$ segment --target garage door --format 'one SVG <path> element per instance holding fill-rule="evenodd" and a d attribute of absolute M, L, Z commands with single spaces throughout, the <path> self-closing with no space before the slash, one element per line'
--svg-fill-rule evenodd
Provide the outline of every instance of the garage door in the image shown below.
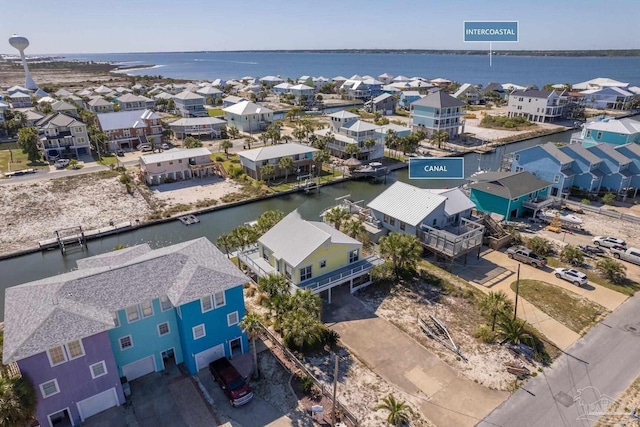
<path fill-rule="evenodd" d="M 81 401 L 77 402 L 77 407 L 82 420 L 83 422 L 87 418 L 99 413 L 118 404 L 116 390 L 113 388 Z"/>
<path fill-rule="evenodd" d="M 150 373 L 155 372 L 155 365 L 153 356 L 148 357 L 129 364 L 122 367 L 123 375 L 128 379 L 126 380 L 131 381 Z"/>
<path fill-rule="evenodd" d="M 224 346 L 225 345 L 221 344 L 217 346 L 196 354 L 195 357 L 196 367 L 198 371 L 203 368 L 207 367 L 209 363 L 220 358 L 225 356 L 224 350 Z"/>

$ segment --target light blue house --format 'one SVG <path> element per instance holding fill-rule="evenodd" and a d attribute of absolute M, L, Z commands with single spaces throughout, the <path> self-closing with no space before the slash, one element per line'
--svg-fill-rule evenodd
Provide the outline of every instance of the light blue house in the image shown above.
<path fill-rule="evenodd" d="M 616 109 L 620 110 L 628 108 L 627 105 L 635 95 L 624 88 L 609 86 L 585 90 L 580 92 L 585 96 L 585 104 L 587 107 L 601 109 Z"/>
<path fill-rule="evenodd" d="M 616 146 L 631 143 L 640 143 L 640 122 L 629 118 L 624 118 L 617 120 L 610 117 L 604 117 L 585 123 L 582 128 L 582 131 L 572 134 L 571 139 L 571 143 L 580 143 L 587 147 L 602 143 L 606 143 Z"/>
<path fill-rule="evenodd" d="M 640 188 L 640 144 L 627 144 L 615 147 L 616 151 L 631 159 L 631 163 L 629 166 L 629 170 L 634 174 L 631 178 L 630 186 L 634 188 L 634 199 L 637 195 L 638 191 Z"/>
<path fill-rule="evenodd" d="M 409 108 L 412 103 L 426 96 L 417 91 L 402 91 L 400 94 L 400 99 L 398 105 L 404 108 Z"/>
<path fill-rule="evenodd" d="M 605 174 L 601 169 L 602 160 L 590 151 L 580 144 L 570 144 L 560 147 L 559 149 L 574 160 L 574 165 L 573 167 L 576 171 L 573 181 L 573 186 L 589 193 L 597 193 L 602 185 L 602 180 Z"/>
<path fill-rule="evenodd" d="M 577 168 L 574 167 L 575 160 L 560 150 L 554 143 L 549 142 L 543 145 L 535 146 L 518 151 L 513 154 L 512 172 L 517 172 L 526 171 L 532 173 L 538 178 L 552 183 L 550 196 L 559 196 L 562 194 L 568 194 L 570 189 L 573 185 L 573 181 L 576 174 Z"/>
<path fill-rule="evenodd" d="M 416 131 L 420 129 L 424 131 L 427 137 L 438 131 L 444 131 L 448 133 L 450 139 L 456 139 L 459 134 L 464 132 L 464 124 L 461 119 L 464 114 L 461 109 L 466 105 L 463 102 L 442 91 L 438 91 L 412 103 L 411 110 L 412 127 Z"/>
<path fill-rule="evenodd" d="M 606 144 L 599 144 L 588 148 L 589 151 L 603 160 L 600 168 L 605 175 L 602 180 L 602 187 L 607 191 L 617 193 L 621 193 L 630 186 L 631 178 L 633 174 L 629 169 L 632 160 L 616 150 L 612 145 Z"/>
<path fill-rule="evenodd" d="M 511 220 L 523 216 L 529 213 L 535 216 L 536 212 L 550 204 L 549 198 L 551 183 L 538 178 L 529 172 L 523 171 L 519 172 L 495 173 L 487 173 L 479 175 L 478 180 L 470 185 L 470 198 L 478 210 L 488 213 L 494 213 L 500 215 L 506 220 Z"/>

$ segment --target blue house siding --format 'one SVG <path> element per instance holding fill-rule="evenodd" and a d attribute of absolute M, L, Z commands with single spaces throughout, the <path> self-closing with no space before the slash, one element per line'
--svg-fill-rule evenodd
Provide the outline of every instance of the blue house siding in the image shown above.
<path fill-rule="evenodd" d="M 109 331 L 109 337 L 120 376 L 123 376 L 122 366 L 126 365 L 152 355 L 154 356 L 156 371 L 162 370 L 164 366 L 161 353 L 169 349 L 174 349 L 176 363 L 183 363 L 183 354 L 180 342 L 180 334 L 176 317 L 175 308 L 171 308 L 166 311 L 162 312 L 158 298 L 153 302 L 153 315 L 130 323 L 128 322 L 125 310 L 118 311 L 118 319 L 120 326 Z M 133 346 L 121 351 L 119 339 L 131 335 Z M 159 336 L 158 325 L 165 322 L 169 322 L 169 333 L 163 336 Z"/>
<path fill-rule="evenodd" d="M 413 120 L 412 122 L 413 126 L 421 126 L 429 128 L 433 128 L 435 125 L 435 108 L 431 107 L 417 106 L 413 106 Z"/>
<path fill-rule="evenodd" d="M 191 374 L 197 373 L 195 355 L 223 343 L 226 357 L 231 357 L 230 341 L 236 338 L 241 338 L 242 348 L 243 353 L 248 350 L 248 338 L 237 324 L 229 326 L 227 316 L 232 313 L 237 312 L 239 321 L 243 318 L 245 314 L 243 291 L 243 286 L 237 286 L 225 291 L 225 305 L 203 313 L 200 299 L 179 307 L 180 313 L 177 319 L 183 353 L 185 355 L 184 362 Z M 193 328 L 201 324 L 205 325 L 205 336 L 194 340 Z"/>
<path fill-rule="evenodd" d="M 586 129 L 583 133 L 584 136 L 582 144 L 587 148 L 594 146 L 600 143 L 607 143 L 611 145 L 618 146 L 633 142 L 637 142 L 640 138 L 640 134 L 624 134 L 612 132 Z"/>
<path fill-rule="evenodd" d="M 507 220 L 510 206 L 509 200 L 487 193 L 475 189 L 471 189 L 470 196 L 471 201 L 476 204 L 476 208 L 483 212 L 503 215 Z"/>
<path fill-rule="evenodd" d="M 538 178 L 552 183 L 552 191 L 553 195 L 557 195 L 561 194 L 563 190 L 569 189 L 573 184 L 573 176 L 567 178 L 562 172 L 562 166 L 559 161 L 540 146 L 537 146 L 519 151 L 514 155 L 514 160 L 512 166 L 512 172 L 527 171 L 533 174 Z M 571 171 L 569 167 L 567 170 Z"/>

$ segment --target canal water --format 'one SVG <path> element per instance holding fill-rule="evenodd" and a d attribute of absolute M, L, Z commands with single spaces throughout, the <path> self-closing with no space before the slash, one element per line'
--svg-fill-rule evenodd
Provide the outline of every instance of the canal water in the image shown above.
<path fill-rule="evenodd" d="M 118 245 L 133 245 L 147 242 L 153 248 L 165 246 L 204 236 L 213 242 L 222 234 L 227 233 L 239 225 L 254 220 L 265 210 L 277 209 L 287 213 L 297 208 L 303 218 L 310 220 L 319 220 L 319 214 L 325 209 L 335 204 L 335 199 L 349 194 L 351 200 L 363 200 L 366 205 L 392 183 L 398 180 L 424 188 L 437 188 L 452 187 L 466 183 L 462 180 L 409 180 L 408 172 L 405 168 L 387 176 L 386 182 L 377 184 L 361 181 L 351 181 L 324 187 L 317 193 L 310 194 L 298 193 L 199 215 L 200 223 L 195 225 L 187 226 L 176 220 L 94 240 L 89 241 L 87 249 L 72 251 L 63 257 L 59 250 L 40 252 L 0 261 L 0 319 L 4 314 L 4 290 L 8 287 L 76 269 L 76 259 L 111 251 Z M 548 141 L 561 142 L 569 142 L 573 130 L 557 134 L 518 142 L 501 147 L 492 153 L 482 155 L 472 154 L 465 155 L 465 176 L 469 176 L 480 169 L 497 170 L 500 166 L 503 156 L 514 151 L 543 143 Z"/>

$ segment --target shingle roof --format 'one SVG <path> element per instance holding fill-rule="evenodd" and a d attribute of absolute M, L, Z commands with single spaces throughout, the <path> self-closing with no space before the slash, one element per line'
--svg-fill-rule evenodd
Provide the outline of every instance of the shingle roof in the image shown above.
<path fill-rule="evenodd" d="M 621 165 L 629 164 L 631 160 L 623 154 L 616 150 L 614 146 L 606 143 L 602 143 L 588 148 L 586 149 L 592 152 L 597 152 L 599 151 L 609 157 L 613 160 Z"/>
<path fill-rule="evenodd" d="M 51 104 L 51 107 L 55 110 L 77 110 L 77 107 L 67 102 L 58 100 Z"/>
<path fill-rule="evenodd" d="M 35 124 L 39 127 L 53 126 L 58 127 L 86 126 L 85 124 L 78 120 L 72 117 L 66 115 L 62 113 L 56 113 L 45 116 Z"/>
<path fill-rule="evenodd" d="M 259 242 L 271 250 L 276 258 L 284 260 L 294 268 L 295 268 L 311 254 L 326 242 L 330 242 L 334 244 L 346 244 L 361 245 L 360 242 L 329 226 L 323 223 L 303 220 L 297 211 L 293 211 L 279 222 L 271 229 L 259 238 Z"/>
<path fill-rule="evenodd" d="M 126 93 L 117 98 L 117 101 L 122 102 L 145 102 L 149 100 L 149 98 L 132 94 L 133 93 Z"/>
<path fill-rule="evenodd" d="M 210 156 L 211 152 L 206 148 L 201 147 L 197 148 L 175 148 L 159 153 L 144 155 L 140 157 L 140 162 L 147 164 L 160 163 L 160 162 L 191 158 L 199 156 Z"/>
<path fill-rule="evenodd" d="M 223 111 L 234 114 L 238 115 L 257 114 L 266 114 L 274 112 L 267 108 L 254 103 L 249 101 L 241 101 L 231 106 L 224 108 Z"/>
<path fill-rule="evenodd" d="M 547 142 L 546 144 L 539 146 L 562 164 L 567 164 L 572 162 L 573 160 L 571 157 L 559 149 L 557 145 L 551 142 Z"/>
<path fill-rule="evenodd" d="M 439 195 L 427 190 L 416 187 L 397 181 L 367 205 L 370 208 L 388 215 L 413 226 L 417 225 L 435 209 L 446 201 L 446 197 Z"/>
<path fill-rule="evenodd" d="M 627 144 L 621 145 L 614 147 L 617 149 L 615 150 L 624 151 L 628 151 L 636 155 L 639 160 L 640 158 L 640 144 L 634 143 L 629 143 Z"/>
<path fill-rule="evenodd" d="M 442 91 L 437 91 L 439 92 L 432 93 L 421 99 L 415 101 L 410 105 L 415 106 L 421 106 L 438 108 L 461 107 L 465 105 L 463 102 Z"/>
<path fill-rule="evenodd" d="M 160 116 L 150 110 L 137 110 L 135 111 L 124 111 L 118 112 L 97 114 L 100 126 L 103 131 L 134 128 L 147 126 L 143 123 L 145 119 L 160 119 Z"/>
<path fill-rule="evenodd" d="M 220 94 L 223 92 L 218 89 L 212 86 L 206 86 L 202 88 L 197 90 L 196 93 L 203 95 L 215 95 Z"/>
<path fill-rule="evenodd" d="M 96 97 L 92 99 L 87 103 L 90 106 L 95 106 L 93 107 L 100 106 L 111 106 L 112 104 L 104 99 L 100 97 Z"/>
<path fill-rule="evenodd" d="M 346 110 L 342 110 L 331 114 L 328 114 L 327 117 L 342 118 L 340 119 L 349 118 L 358 118 L 359 116 L 360 115 L 356 114 L 350 112 Z"/>
<path fill-rule="evenodd" d="M 115 328 L 111 313 L 129 306 L 166 295 L 174 306 L 180 306 L 208 295 L 244 284 L 248 280 L 206 237 L 193 240 L 143 253 L 120 264 L 105 263 L 103 267 L 85 268 L 17 286 L 7 288 L 5 299 L 4 363 L 20 360 L 66 342 L 86 337 Z M 87 265 L 100 264 L 88 260 Z"/>
<path fill-rule="evenodd" d="M 343 129 L 347 129 L 350 131 L 359 132 L 363 132 L 375 130 L 379 128 L 380 126 L 360 120 L 358 120 L 354 122 L 343 127 Z"/>
<path fill-rule="evenodd" d="M 253 161 L 266 160 L 296 155 L 316 152 L 318 149 L 304 145 L 295 143 L 288 143 L 262 147 L 239 152 L 238 155 Z"/>
<path fill-rule="evenodd" d="M 583 146 L 580 144 L 576 144 L 572 144 L 566 145 L 560 148 L 560 149 L 571 157 L 573 157 L 572 154 L 576 155 L 582 158 L 586 161 L 591 164 L 597 164 L 603 160 L 589 151 Z"/>
<path fill-rule="evenodd" d="M 513 92 L 512 92 L 511 96 L 518 96 L 534 98 L 542 98 L 546 99 L 550 96 L 552 92 L 548 91 L 540 90 L 517 90 Z"/>
<path fill-rule="evenodd" d="M 175 95 L 174 94 L 174 99 L 185 100 L 201 100 L 204 102 L 205 98 L 187 89 L 185 89 L 185 90 Z"/>
<path fill-rule="evenodd" d="M 470 188 L 498 196 L 503 198 L 514 199 L 519 197 L 545 188 L 551 185 L 551 183 L 539 179 L 534 175 L 527 171 L 511 173 L 502 178 L 491 181 L 484 181 L 471 184 Z"/>

